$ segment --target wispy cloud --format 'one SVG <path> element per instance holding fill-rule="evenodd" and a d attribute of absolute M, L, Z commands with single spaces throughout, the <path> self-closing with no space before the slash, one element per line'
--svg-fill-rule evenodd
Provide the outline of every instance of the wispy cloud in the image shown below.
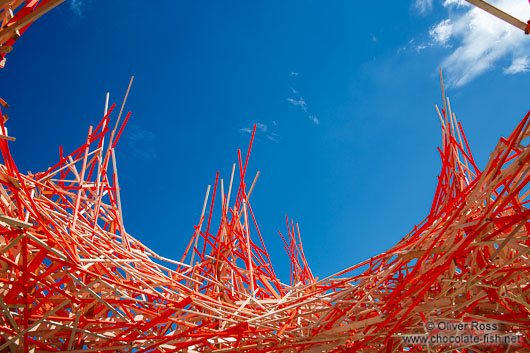
<path fill-rule="evenodd" d="M 70 3 L 70 9 L 79 17 L 83 17 L 83 13 L 84 9 L 92 0 L 71 0 Z"/>
<path fill-rule="evenodd" d="M 305 100 L 301 97 L 297 100 L 292 98 L 287 98 L 288 101 L 295 106 L 297 106 L 299 107 L 306 112 L 307 112 L 307 104 Z"/>
<path fill-rule="evenodd" d="M 310 120 L 317 125 L 321 124 L 320 123 L 320 122 L 316 116 L 312 115 L 310 115 L 309 117 L 309 121 Z"/>
<path fill-rule="evenodd" d="M 155 134 L 151 131 L 142 128 L 137 125 L 131 125 L 127 128 L 130 130 L 126 133 L 126 139 L 133 153 L 133 155 L 141 159 L 148 160 L 155 159 L 157 155 L 155 148 Z"/>
<path fill-rule="evenodd" d="M 269 140 L 278 144 L 280 135 L 277 134 L 269 131 L 269 126 L 266 124 L 257 121 L 256 126 L 256 137 L 259 133 L 262 136 L 264 136 Z M 244 135 L 252 134 L 253 128 L 244 127 L 244 128 L 239 129 L 239 132 Z M 277 126 L 277 125 L 276 121 L 273 121 L 273 127 Z"/>
<path fill-rule="evenodd" d="M 268 128 L 269 127 L 265 124 L 258 122 L 257 121 L 256 126 L 257 131 L 267 132 Z M 253 128 L 244 127 L 244 128 L 239 129 L 240 132 L 244 134 L 248 134 L 252 133 L 253 129 Z"/>
<path fill-rule="evenodd" d="M 509 74 L 515 74 L 530 71 L 530 60 L 529 56 L 523 56 L 525 57 L 520 57 L 513 60 L 511 66 L 510 66 L 504 70 L 504 73 Z"/>
<path fill-rule="evenodd" d="M 454 6 L 458 7 L 463 6 L 468 6 L 469 4 L 464 0 L 444 0 L 443 2 L 443 6 L 447 7 Z"/>
<path fill-rule="evenodd" d="M 424 15 L 428 13 L 432 10 L 432 0 L 416 0 L 413 6 L 416 11 L 420 14 Z"/>
<path fill-rule="evenodd" d="M 320 122 L 316 116 L 310 112 L 308 110 L 308 105 L 307 103 L 302 96 L 299 95 L 300 92 L 298 90 L 291 86 L 290 88 L 291 92 L 295 95 L 298 95 L 298 98 L 290 98 L 292 97 L 287 98 L 287 101 L 293 105 L 293 106 L 298 107 L 306 113 L 308 113 L 307 117 L 315 124 L 319 126 Z M 291 72 L 289 76 L 297 76 L 300 74 L 295 72 Z"/>
<path fill-rule="evenodd" d="M 436 25 L 432 27 L 429 33 L 430 37 L 432 38 L 434 42 L 441 45 L 445 45 L 450 38 L 452 34 L 453 30 L 453 26 L 450 19 L 445 19 Z"/>
<path fill-rule="evenodd" d="M 287 101 L 296 107 L 301 109 L 308 114 L 307 117 L 315 124 L 319 126 L 320 122 L 315 115 L 310 112 L 307 103 L 298 90 L 292 86 L 290 86 L 291 93 L 299 98 L 290 98 L 292 97 L 287 98 Z M 291 77 L 296 77 L 301 74 L 297 72 L 292 71 L 289 75 Z M 277 122 L 273 121 L 275 127 Z M 294 81 L 296 80 L 291 80 Z"/>
<path fill-rule="evenodd" d="M 266 138 L 275 143 L 278 143 L 279 141 L 279 137 L 281 137 L 277 134 L 273 133 L 269 134 L 268 135 L 267 133 Z"/>
<path fill-rule="evenodd" d="M 463 86 L 478 76 L 492 69 L 504 66 L 503 72 L 507 74 L 523 73 L 529 71 L 528 49 L 530 42 L 530 38 L 524 35 L 522 31 L 478 8 L 465 5 L 462 0 L 445 0 L 443 5 L 451 9 L 453 16 L 440 22 L 431 28 L 429 32 L 431 39 L 431 45 L 439 45 L 452 47 L 452 51 L 441 63 L 447 74 L 448 85 L 457 86 Z M 525 1 L 515 0 L 492 0 L 491 4 L 506 12 L 521 18 L 530 18 L 530 8 Z"/>

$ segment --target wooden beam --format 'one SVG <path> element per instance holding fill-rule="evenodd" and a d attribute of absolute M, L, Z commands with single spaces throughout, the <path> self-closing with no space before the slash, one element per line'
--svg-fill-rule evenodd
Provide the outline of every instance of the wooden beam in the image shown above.
<path fill-rule="evenodd" d="M 37 9 L 21 19 L 21 20 L 0 31 L 0 43 L 2 43 L 9 38 L 19 30 L 23 28 L 37 19 L 43 15 L 47 12 L 58 6 L 66 0 L 51 0 L 51 1 L 37 8 Z"/>
<path fill-rule="evenodd" d="M 528 24 L 523 22 L 486 2 L 482 0 L 465 0 L 468 2 L 478 7 L 512 25 L 528 34 L 528 28 L 529 28 Z"/>
<path fill-rule="evenodd" d="M 16 141 L 16 138 L 8 136 L 7 136 L 0 134 L 0 139 L 2 139 L 10 141 Z"/>
<path fill-rule="evenodd" d="M 6 6 L 12 2 L 14 1 L 12 0 L 0 0 L 0 9 Z"/>
<path fill-rule="evenodd" d="M 0 221 L 6 223 L 11 226 L 19 228 L 23 228 L 28 229 L 32 227 L 33 227 L 33 223 L 25 222 L 16 218 L 11 217 L 4 215 L 0 215 Z"/>

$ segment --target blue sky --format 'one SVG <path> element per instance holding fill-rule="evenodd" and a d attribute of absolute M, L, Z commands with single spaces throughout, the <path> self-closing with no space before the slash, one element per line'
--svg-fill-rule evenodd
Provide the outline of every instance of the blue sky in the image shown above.
<path fill-rule="evenodd" d="M 438 67 L 444 67 L 453 108 L 464 127 L 479 166 L 484 166 L 499 137 L 508 134 L 528 110 L 529 37 L 456 0 L 359 2 L 349 1 L 157 1 L 80 1 L 69 1 L 37 21 L 17 43 L 0 75 L 4 88 L 0 95 L 10 104 L 8 130 L 18 139 L 10 146 L 21 170 L 40 171 L 57 162 L 59 144 L 71 152 L 85 141 L 89 125 L 100 121 L 107 90 L 112 102 L 121 103 L 131 75 L 136 75 L 126 108 L 133 113 L 116 151 L 127 231 L 164 256 L 179 259 L 198 221 L 207 185 L 214 183 L 217 170 L 227 180 L 239 149 L 247 149 L 253 124 L 259 125 L 249 165 L 249 174 L 261 173 L 251 201 L 277 273 L 288 283 L 289 261 L 276 230 L 285 230 L 285 213 L 300 224 L 306 256 L 316 276 L 325 276 L 388 249 L 428 214 L 440 165 L 436 148 L 441 140 L 434 104 L 441 104 Z M 500 0 L 491 2 L 525 21 L 530 18 L 530 5 L 524 0 Z"/>

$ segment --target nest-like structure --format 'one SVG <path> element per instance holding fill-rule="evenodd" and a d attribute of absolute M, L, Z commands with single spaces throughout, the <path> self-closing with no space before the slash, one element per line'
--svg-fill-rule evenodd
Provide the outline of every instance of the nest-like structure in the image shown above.
<path fill-rule="evenodd" d="M 501 138 L 483 171 L 476 166 L 463 131 L 444 96 L 444 107 L 438 112 L 442 126 L 441 169 L 432 206 L 427 217 L 390 250 L 322 280 L 314 277 L 305 258 L 298 226 L 287 220 L 287 231 L 281 235 L 292 264 L 290 284 L 282 283 L 276 276 L 249 200 L 258 175 L 251 184 L 246 171 L 252 142 L 244 158 L 240 152 L 228 181 L 217 177 L 213 188 L 208 187 L 200 218 L 184 255 L 177 261 L 161 257 L 127 232 L 124 226 L 114 148 L 130 115 L 122 119 L 113 105 L 95 128 L 90 127 L 86 142 L 70 155 L 60 154 L 58 163 L 37 174 L 21 174 L 10 153 L 10 139 L 4 125 L 0 120 L 0 149 L 4 160 L 0 167 L 0 352 L 448 352 L 529 352 L 528 337 L 530 322 L 529 274 L 530 186 L 529 114 L 507 138 Z M 482 341 L 471 344 L 437 341 L 432 338 L 464 336 L 482 337 Z M 213 229 L 211 218 L 215 207 L 221 216 Z M 502 342 L 484 341 L 485 335 L 507 338 Z M 458 323 L 468 324 L 456 329 Z"/>

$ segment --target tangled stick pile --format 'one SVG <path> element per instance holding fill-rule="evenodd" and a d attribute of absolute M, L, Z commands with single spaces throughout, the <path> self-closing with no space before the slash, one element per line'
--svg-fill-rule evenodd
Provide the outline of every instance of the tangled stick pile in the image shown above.
<path fill-rule="evenodd" d="M 249 200 L 258 175 L 248 184 L 247 166 L 253 139 L 245 157 L 240 154 L 227 184 L 218 174 L 212 191 L 208 186 L 202 213 L 185 253 L 179 261 L 163 258 L 126 232 L 121 209 L 120 190 L 114 149 L 131 113 L 121 121 L 123 105 L 114 123 L 115 105 L 111 107 L 95 128 L 90 127 L 86 142 L 68 156 L 60 152 L 59 162 L 44 172 L 21 174 L 10 153 L 10 138 L 0 118 L 0 148 L 3 158 L 0 171 L 0 352 L 425 352 L 530 352 L 528 332 L 530 325 L 529 233 L 530 153 L 527 139 L 530 135 L 529 114 L 525 117 L 508 138 L 501 138 L 484 170 L 477 168 L 462 129 L 444 96 L 444 106 L 438 113 L 442 124 L 441 171 L 430 214 L 390 250 L 326 278 L 314 278 L 305 256 L 298 227 L 291 221 L 282 235 L 291 263 L 290 284 L 282 283 L 276 276 Z M 517 345 L 483 344 L 457 348 L 449 344 L 411 345 L 402 338 L 431 336 L 433 322 L 470 322 L 494 323 L 503 335 L 519 335 Z M 222 211 L 219 226 L 212 227 L 213 209 Z"/>
<path fill-rule="evenodd" d="M 6 61 L 5 55 L 13 50 L 13 45 L 17 39 L 21 36 L 34 21 L 46 13 L 65 1 L 66 0 L 0 0 L 0 20 L 1 24 L 0 31 L 0 68 L 4 68 Z"/>
<path fill-rule="evenodd" d="M 161 257 L 125 231 L 114 148 L 131 113 L 119 125 L 120 115 L 113 125 L 110 120 L 114 105 L 95 128 L 91 127 L 85 144 L 67 156 L 60 155 L 59 162 L 44 172 L 25 175 L 19 172 L 10 154 L 8 140 L 0 140 L 4 162 L 0 167 L 0 351 L 139 352 L 296 352 L 385 352 L 424 351 L 421 346 L 409 346 L 402 341 L 402 334 L 426 334 L 426 323 L 433 320 L 463 321 L 471 319 L 499 323 L 505 332 L 523 334 L 523 341 L 515 347 L 489 345 L 479 349 L 484 352 L 520 351 L 526 346 L 529 323 L 529 211 L 530 150 L 525 143 L 530 131 L 528 114 L 508 138 L 501 138 L 483 172 L 476 167 L 461 126 L 451 112 L 448 99 L 441 113 L 443 144 L 441 151 L 442 169 L 430 214 L 393 248 L 360 264 L 323 279 L 314 278 L 305 258 L 298 228 L 288 222 L 284 242 L 292 263 L 291 284 L 284 284 L 276 277 L 249 201 L 254 184 L 247 184 L 247 164 L 250 152 L 235 165 L 228 185 L 217 178 L 210 197 L 209 187 L 203 206 L 203 213 L 182 259 L 175 261 Z M 211 217 L 214 206 L 222 211 L 219 228 L 212 232 Z M 433 352 L 448 350 L 447 344 L 430 347 Z"/>

